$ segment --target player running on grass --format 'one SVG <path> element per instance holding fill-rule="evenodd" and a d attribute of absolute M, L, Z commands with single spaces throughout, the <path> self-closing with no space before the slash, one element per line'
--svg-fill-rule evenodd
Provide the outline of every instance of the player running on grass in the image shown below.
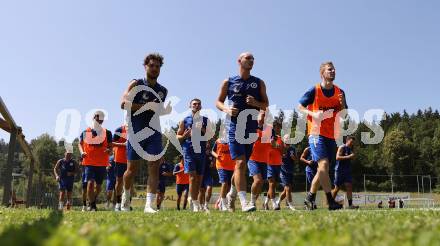
<path fill-rule="evenodd" d="M 264 112 L 268 106 L 269 101 L 266 92 L 266 87 L 264 81 L 250 74 L 254 64 L 254 57 L 250 52 L 246 52 L 239 55 L 238 59 L 239 71 L 239 75 L 226 79 L 222 82 L 220 92 L 216 103 L 216 107 L 227 114 L 230 119 L 228 123 L 229 134 L 229 146 L 232 159 L 236 162 L 234 174 L 234 179 L 242 209 L 242 211 L 255 211 L 256 207 L 251 204 L 247 204 L 246 191 L 246 170 L 247 162 L 252 152 L 253 143 L 243 143 L 242 131 L 244 130 L 244 138 L 249 138 L 249 134 L 256 133 L 258 125 L 257 120 L 250 115 L 245 115 L 239 116 L 240 112 L 247 109 L 251 109 Z M 232 102 L 232 106 L 225 105 L 226 97 Z M 247 122 L 239 122 L 238 119 L 244 120 Z M 239 129 L 244 125 L 244 129 Z"/>
<path fill-rule="evenodd" d="M 144 160 L 148 160 L 148 175 L 146 201 L 144 211 L 146 213 L 155 213 L 158 211 L 153 208 L 157 190 L 159 175 L 160 155 L 163 151 L 162 140 L 162 136 L 159 115 L 169 114 L 172 109 L 169 102 L 166 107 L 163 106 L 168 92 L 166 88 L 157 82 L 163 62 L 163 58 L 160 54 L 155 53 L 147 55 L 143 64 L 146 71 L 146 77 L 142 79 L 136 79 L 131 81 L 126 91 L 124 92 L 121 104 L 121 108 L 130 112 L 127 114 L 128 120 L 127 165 L 127 169 L 124 174 L 124 182 L 121 211 L 130 211 L 130 205 L 131 191 L 133 184 L 133 179 L 135 174 Z"/>
<path fill-rule="evenodd" d="M 200 190 L 202 180 L 206 165 L 205 163 L 206 153 L 206 140 L 201 138 L 206 134 L 208 125 L 208 119 L 205 117 L 200 115 L 200 111 L 202 107 L 201 100 L 199 99 L 192 99 L 190 102 L 191 115 L 184 118 L 184 120 L 179 123 L 179 127 L 177 133 L 177 137 L 182 144 L 185 173 L 189 174 L 190 178 L 189 191 L 189 198 L 190 206 L 194 212 L 202 211 L 202 207 L 198 199 L 198 195 Z M 198 144 L 197 148 L 194 144 Z"/>
<path fill-rule="evenodd" d="M 108 130 L 102 127 L 104 120 L 104 113 L 101 111 L 96 111 L 93 117 L 93 126 L 84 130 L 80 137 L 79 149 L 85 168 L 85 175 L 87 182 L 88 211 L 97 211 L 96 200 L 101 190 L 101 186 L 106 175 L 106 168 L 109 162 L 109 156 L 112 151 L 112 133 Z"/>
<path fill-rule="evenodd" d="M 116 164 L 115 169 L 116 182 L 115 189 L 115 194 L 116 200 L 115 211 L 120 211 L 121 209 L 122 194 L 123 184 L 123 176 L 127 168 L 127 154 L 126 150 L 127 140 L 127 125 L 125 124 L 122 126 L 117 128 L 114 133 L 113 138 L 113 142 L 114 160 Z"/>
<path fill-rule="evenodd" d="M 280 175 L 281 183 L 284 189 L 279 198 L 276 202 L 276 207 L 280 209 L 280 204 L 283 199 L 287 197 L 287 205 L 290 210 L 295 210 L 293 203 L 291 191 L 292 191 L 293 179 L 293 175 L 294 163 L 297 159 L 296 152 L 294 145 L 288 144 L 286 142 L 289 136 L 285 136 L 284 139 L 285 147 L 286 149 L 283 155 Z"/>
<path fill-rule="evenodd" d="M 235 166 L 235 162 L 231 159 L 227 137 L 227 133 L 225 129 L 223 129 L 221 136 L 214 144 L 212 151 L 212 155 L 215 159 L 216 166 L 219 178 L 219 181 L 221 185 L 220 196 L 220 200 L 219 207 L 220 211 L 228 211 L 228 203 L 226 195 L 231 185 L 231 181 Z"/>
<path fill-rule="evenodd" d="M 331 192 L 331 186 L 329 174 L 329 169 L 336 155 L 336 144 L 335 139 L 338 135 L 339 121 L 337 117 L 337 113 L 342 110 L 347 108 L 344 93 L 339 87 L 334 84 L 335 76 L 335 68 L 332 62 L 326 62 L 321 64 L 320 69 L 321 82 L 317 84 L 306 92 L 300 100 L 299 111 L 307 115 L 308 123 L 307 121 L 309 140 L 309 144 L 313 160 L 318 163 L 318 168 L 317 173 L 314 178 L 309 192 L 306 197 L 305 203 L 309 209 L 312 209 L 319 186 L 321 185 L 326 195 L 329 210 L 341 209 L 343 207 L 334 201 Z"/>
<path fill-rule="evenodd" d="M 177 210 L 179 210 L 182 208 L 180 207 L 182 195 L 184 196 L 183 201 L 183 209 L 185 210 L 187 206 L 188 193 L 189 189 L 189 175 L 185 173 L 184 172 L 184 165 L 183 156 L 179 156 L 180 161 L 176 164 L 174 168 L 173 173 L 176 177 L 176 182 L 177 202 Z"/>
<path fill-rule="evenodd" d="M 332 189 L 332 194 L 333 198 L 336 198 L 338 192 L 343 184 L 345 187 L 348 201 L 349 209 L 358 209 L 359 207 L 353 205 L 352 194 L 352 178 L 351 161 L 355 156 L 353 150 L 353 146 L 355 139 L 353 136 L 347 136 L 345 144 L 339 147 L 336 155 L 335 178 L 335 186 L 333 190 Z"/>
<path fill-rule="evenodd" d="M 75 175 L 79 170 L 78 164 L 72 159 L 72 155 L 73 151 L 70 149 L 66 149 L 65 155 L 63 159 L 58 160 L 54 168 L 54 173 L 57 180 L 59 184 L 59 205 L 58 209 L 63 211 L 64 205 L 66 205 L 66 210 L 70 210 L 72 205 L 72 193 Z M 67 197 L 67 202 L 65 203 L 66 195 Z"/>

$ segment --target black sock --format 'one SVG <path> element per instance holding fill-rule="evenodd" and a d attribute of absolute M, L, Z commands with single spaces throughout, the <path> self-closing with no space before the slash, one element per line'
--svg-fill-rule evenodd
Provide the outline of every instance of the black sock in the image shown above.
<path fill-rule="evenodd" d="M 326 197 L 327 197 L 328 204 L 334 203 L 334 200 L 332 196 L 331 192 L 327 192 L 329 193 L 326 193 Z"/>
<path fill-rule="evenodd" d="M 308 194 L 307 195 L 310 201 L 314 202 L 316 198 L 316 193 L 308 192 Z"/>
<path fill-rule="evenodd" d="M 349 206 L 352 206 L 352 199 L 348 199 L 348 202 Z"/>
<path fill-rule="evenodd" d="M 117 203 L 121 203 L 122 197 L 123 196 L 119 195 L 117 197 Z"/>
<path fill-rule="evenodd" d="M 85 200 L 83 200 L 83 206 L 87 206 L 87 201 Z"/>

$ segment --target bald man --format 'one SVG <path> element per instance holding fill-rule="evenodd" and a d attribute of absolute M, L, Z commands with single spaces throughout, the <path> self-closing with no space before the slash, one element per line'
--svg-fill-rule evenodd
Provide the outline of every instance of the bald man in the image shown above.
<path fill-rule="evenodd" d="M 216 104 L 217 108 L 228 115 L 228 139 L 231 157 L 235 162 L 234 178 L 235 186 L 238 192 L 238 196 L 242 207 L 242 211 L 250 212 L 257 210 L 253 204 L 247 204 L 246 197 L 246 167 L 247 161 L 252 153 L 253 143 L 246 143 L 243 139 L 242 132 L 244 129 L 244 139 L 248 139 L 252 133 L 256 133 L 258 125 L 255 115 L 257 113 L 259 119 L 268 106 L 268 98 L 266 92 L 266 87 L 264 81 L 250 74 L 254 64 L 254 56 L 249 52 L 245 52 L 240 54 L 237 61 L 239 66 L 239 75 L 226 79 L 222 81 L 219 95 Z M 235 194 L 229 192 L 229 206 L 235 202 Z M 253 110 L 254 116 L 243 112 L 243 110 Z M 224 105 L 227 97 L 232 103 L 232 105 Z M 238 128 L 244 126 L 243 130 Z"/>

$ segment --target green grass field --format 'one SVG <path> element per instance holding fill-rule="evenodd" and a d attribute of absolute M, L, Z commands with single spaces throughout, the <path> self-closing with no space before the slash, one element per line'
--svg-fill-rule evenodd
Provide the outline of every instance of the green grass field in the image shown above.
<path fill-rule="evenodd" d="M 162 245 L 440 245 L 440 210 L 369 210 L 329 212 L 325 210 L 309 211 L 260 211 L 252 213 L 223 213 L 215 211 L 195 214 L 187 211 L 180 212 L 172 210 L 162 211 L 158 214 L 150 215 L 137 211 L 129 213 L 116 213 L 107 211 L 93 212 L 84 212 L 74 211 L 59 213 L 47 210 L 3 209 L 0 214 L 0 245 Z"/>

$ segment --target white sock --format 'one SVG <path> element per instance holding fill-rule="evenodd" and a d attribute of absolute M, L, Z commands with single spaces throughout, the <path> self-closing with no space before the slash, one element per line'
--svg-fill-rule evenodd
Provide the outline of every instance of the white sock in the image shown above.
<path fill-rule="evenodd" d="M 59 203 L 59 207 L 63 207 L 64 205 L 64 204 L 61 200 Z"/>
<path fill-rule="evenodd" d="M 231 187 L 229 193 L 231 196 L 236 196 L 237 195 L 237 191 L 234 185 L 231 184 Z"/>
<path fill-rule="evenodd" d="M 151 209 L 153 202 L 154 204 L 155 197 L 156 199 L 156 194 L 151 193 L 147 193 L 146 200 L 146 207 L 150 207 Z"/>
<path fill-rule="evenodd" d="M 127 189 L 129 190 L 125 189 L 125 186 L 123 189 L 123 194 L 124 192 L 127 198 L 131 197 L 130 196 L 131 189 Z"/>
<path fill-rule="evenodd" d="M 221 198 L 221 206 L 222 208 L 227 206 L 227 199 L 225 198 Z"/>
<path fill-rule="evenodd" d="M 279 197 L 275 199 L 276 204 L 279 204 L 280 202 L 280 198 Z"/>
<path fill-rule="evenodd" d="M 255 204 L 257 199 L 257 195 L 251 193 L 251 201 L 254 205 Z"/>
<path fill-rule="evenodd" d="M 242 207 L 244 208 L 247 204 L 246 197 L 246 192 L 244 191 L 240 191 L 239 193 L 238 191 L 238 196 Z"/>
<path fill-rule="evenodd" d="M 205 202 L 204 205 L 207 209 L 208 206 L 208 202 Z"/>
<path fill-rule="evenodd" d="M 264 202 L 265 204 L 269 202 L 269 199 L 266 195 Z"/>

